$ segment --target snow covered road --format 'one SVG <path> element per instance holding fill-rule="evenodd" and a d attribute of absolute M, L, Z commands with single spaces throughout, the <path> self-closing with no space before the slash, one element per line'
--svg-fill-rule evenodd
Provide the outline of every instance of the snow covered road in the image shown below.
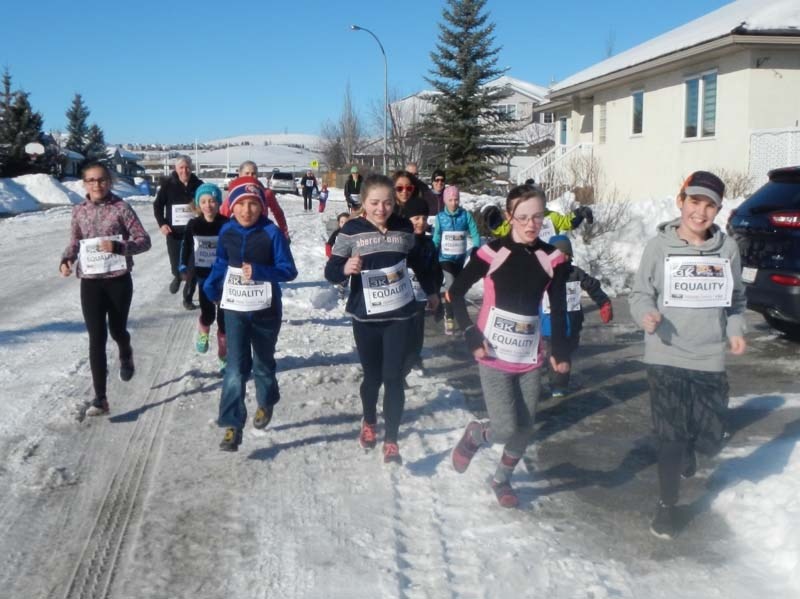
<path fill-rule="evenodd" d="M 301 276 L 285 288 L 285 318 L 276 354 L 282 398 L 266 431 L 247 428 L 238 454 L 219 453 L 220 430 L 214 425 L 220 388 L 213 341 L 209 355 L 195 354 L 193 340 L 196 314 L 182 310 L 179 297 L 168 294 L 169 270 L 166 250 L 145 197 L 131 201 L 153 238 L 153 250 L 135 258 L 131 328 L 137 371 L 130 384 L 110 378 L 111 417 L 87 420 L 82 414 L 91 391 L 86 342 L 75 279 L 58 278 L 58 258 L 68 238 L 69 207 L 0 221 L 0 390 L 0 449 L 4 458 L 0 472 L 0 596 L 61 598 L 130 597 L 254 598 L 403 597 L 706 598 L 798 597 L 800 581 L 784 564 L 749 560 L 752 544 L 712 512 L 672 546 L 651 537 L 646 529 L 651 504 L 632 505 L 638 496 L 595 480 L 577 488 L 562 469 L 534 479 L 521 467 L 516 474 L 523 502 L 520 510 L 500 509 L 484 482 L 498 457 L 498 449 L 483 450 L 463 476 L 453 472 L 448 455 L 471 414 L 458 383 L 459 353 L 442 351 L 444 339 L 435 340 L 428 378 L 411 377 L 400 441 L 404 466 L 385 467 L 376 451 L 364 453 L 356 442 L 360 414 L 359 373 L 350 326 L 339 304 L 314 309 L 311 300 L 328 287 L 323 278 L 325 225 L 318 213 L 304 214 L 299 199 L 281 196 L 293 235 L 292 248 Z M 575 445 L 597 460 L 628 450 L 647 430 L 625 430 L 626 402 L 642 395 L 628 364 L 634 351 L 630 325 L 618 320 L 617 334 L 626 344 L 589 338 L 589 347 L 601 346 L 613 368 L 586 388 L 585 414 L 543 404 L 545 444 L 527 459 L 551 463 L 552 451 Z M 620 498 L 616 509 L 586 503 L 593 486 Z M 595 417 L 621 421 L 617 444 L 597 432 Z M 655 480 L 645 453 L 634 480 L 649 485 Z M 340 206 L 341 194 L 332 196 L 326 216 L 332 218 Z M 787 476 L 798 469 L 799 457 L 787 458 Z M 116 354 L 109 344 L 110 372 L 117 372 Z M 797 408 L 800 399 L 784 395 L 785 406 Z M 779 554 L 791 556 L 792 545 L 782 544 Z M 731 448 L 745 457 L 753 448 Z M 730 511 L 743 502 L 727 498 Z M 795 531 L 797 516 L 784 526 Z M 710 559 L 696 559 L 708 549 Z"/>

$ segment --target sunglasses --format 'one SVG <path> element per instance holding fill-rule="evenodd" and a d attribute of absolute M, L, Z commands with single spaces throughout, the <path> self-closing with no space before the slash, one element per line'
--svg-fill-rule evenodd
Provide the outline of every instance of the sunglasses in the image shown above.
<path fill-rule="evenodd" d="M 440 182 L 444 183 L 445 182 L 445 178 L 443 177 L 437 177 L 432 180 L 435 182 Z"/>
<path fill-rule="evenodd" d="M 103 185 L 107 183 L 109 179 L 105 178 L 88 178 L 83 180 L 87 184 L 94 184 Z"/>
<path fill-rule="evenodd" d="M 396 184 L 395 189 L 398 193 L 404 192 L 406 192 L 410 193 L 414 191 L 415 187 L 412 185 L 397 185 Z"/>

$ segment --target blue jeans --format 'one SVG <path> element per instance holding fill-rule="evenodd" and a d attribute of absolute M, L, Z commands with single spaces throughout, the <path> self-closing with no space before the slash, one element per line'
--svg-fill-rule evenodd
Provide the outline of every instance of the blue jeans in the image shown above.
<path fill-rule="evenodd" d="M 280 397 L 276 375 L 275 348 L 281 325 L 280 318 L 262 318 L 256 313 L 240 312 L 225 310 L 225 321 L 228 345 L 227 364 L 224 376 L 219 410 L 218 425 L 222 427 L 232 427 L 239 430 L 243 429 L 247 418 L 245 402 L 246 385 L 251 369 L 255 383 L 257 405 L 264 408 L 275 405 L 279 401 Z"/>

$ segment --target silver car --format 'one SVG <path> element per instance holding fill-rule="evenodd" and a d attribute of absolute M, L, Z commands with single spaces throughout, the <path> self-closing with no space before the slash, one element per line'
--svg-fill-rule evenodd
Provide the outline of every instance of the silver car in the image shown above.
<path fill-rule="evenodd" d="M 293 173 L 287 172 L 276 171 L 272 173 L 269 182 L 269 189 L 276 193 L 289 193 L 297 195 L 298 194 Z"/>

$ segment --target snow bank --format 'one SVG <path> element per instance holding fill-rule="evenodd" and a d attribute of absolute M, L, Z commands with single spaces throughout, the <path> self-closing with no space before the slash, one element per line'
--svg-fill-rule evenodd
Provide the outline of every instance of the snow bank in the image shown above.
<path fill-rule="evenodd" d="M 39 203 L 50 205 L 64 205 L 77 204 L 83 201 L 83 192 L 78 193 L 74 190 L 60 182 L 55 178 L 46 174 L 30 174 L 14 178 L 14 181 L 24 188 L 30 195 L 37 199 Z"/>
<path fill-rule="evenodd" d="M 32 195 L 22 186 L 13 179 L 0 179 L 0 213 L 12 214 L 22 212 L 38 210 L 40 207 L 36 198 Z"/>

